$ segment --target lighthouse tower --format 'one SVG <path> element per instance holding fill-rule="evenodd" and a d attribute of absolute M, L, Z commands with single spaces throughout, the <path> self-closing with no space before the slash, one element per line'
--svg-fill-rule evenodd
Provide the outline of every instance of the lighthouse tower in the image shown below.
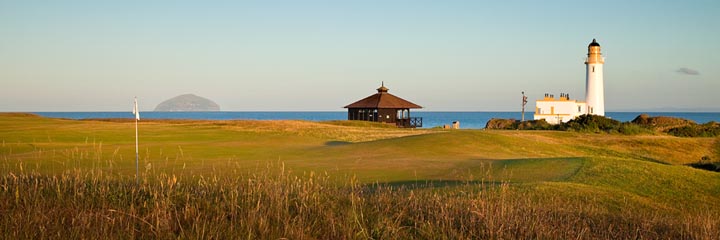
<path fill-rule="evenodd" d="M 604 59 L 601 54 L 599 45 L 594 38 L 593 41 L 589 45 L 587 58 L 585 62 L 586 66 L 586 95 L 587 113 L 596 115 L 605 116 L 604 102 L 603 71 Z"/>

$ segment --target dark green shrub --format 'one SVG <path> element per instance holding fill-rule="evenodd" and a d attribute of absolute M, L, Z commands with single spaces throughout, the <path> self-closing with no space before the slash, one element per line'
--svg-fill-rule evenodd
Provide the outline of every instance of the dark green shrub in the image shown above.
<path fill-rule="evenodd" d="M 628 122 L 625 122 L 620 125 L 618 129 L 618 132 L 625 135 L 631 135 L 648 134 L 652 134 L 655 133 L 651 130 L 645 127 L 641 126 L 640 125 Z"/>
<path fill-rule="evenodd" d="M 539 119 L 541 120 L 532 120 L 519 123 L 518 124 L 517 129 L 526 130 L 557 130 L 557 125 L 553 125 L 548 123 L 543 119 Z"/>
<path fill-rule="evenodd" d="M 518 129 L 519 120 L 511 119 L 491 118 L 486 124 L 486 129 L 498 129 L 511 130 Z"/>
<path fill-rule="evenodd" d="M 673 128 L 669 130 L 668 129 L 668 134 L 675 136 L 682 137 L 697 137 L 701 134 L 696 126 L 685 126 L 683 127 Z"/>
<path fill-rule="evenodd" d="M 602 132 L 618 132 L 619 127 L 620 129 L 621 122 L 603 116 L 593 115 L 585 114 L 587 115 L 582 115 L 564 124 L 567 129 L 582 132 L 593 132 L 597 133 Z"/>
<path fill-rule="evenodd" d="M 705 124 L 699 125 L 690 125 L 681 127 L 673 128 L 667 131 L 667 133 L 674 136 L 683 137 L 713 137 L 720 136 L 720 124 L 714 122 L 710 122 Z"/>

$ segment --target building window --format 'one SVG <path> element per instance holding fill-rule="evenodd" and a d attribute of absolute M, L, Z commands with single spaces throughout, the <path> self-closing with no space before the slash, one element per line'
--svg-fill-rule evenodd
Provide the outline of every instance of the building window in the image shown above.
<path fill-rule="evenodd" d="M 578 113 L 582 112 L 581 111 L 581 106 L 578 106 Z"/>
<path fill-rule="evenodd" d="M 595 72 L 595 66 L 592 67 L 592 72 Z"/>

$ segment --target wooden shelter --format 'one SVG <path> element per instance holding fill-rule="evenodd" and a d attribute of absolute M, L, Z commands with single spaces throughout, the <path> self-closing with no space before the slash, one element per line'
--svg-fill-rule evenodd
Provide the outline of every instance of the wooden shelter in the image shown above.
<path fill-rule="evenodd" d="M 411 128 L 422 127 L 422 117 L 410 117 L 410 109 L 418 109 L 423 107 L 388 93 L 388 88 L 384 87 L 384 82 L 381 87 L 377 89 L 377 93 L 343 107 L 348 109 L 348 120 L 358 120 L 388 123 L 394 123 L 397 127 Z"/>

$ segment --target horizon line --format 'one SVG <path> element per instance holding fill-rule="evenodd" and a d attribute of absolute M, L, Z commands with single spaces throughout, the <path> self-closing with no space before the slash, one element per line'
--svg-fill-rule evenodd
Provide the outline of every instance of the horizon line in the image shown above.
<path fill-rule="evenodd" d="M 651 113 L 673 113 L 677 112 L 684 113 L 720 113 L 720 109 L 678 109 L 646 109 L 642 110 L 636 109 L 609 110 L 605 112 L 626 113 L 640 113 L 644 112 Z M 140 110 L 140 112 L 148 112 L 169 113 L 180 112 L 185 113 L 192 112 L 203 113 L 226 112 L 329 112 L 347 112 L 342 110 L 231 110 L 209 111 L 166 111 Z M 114 111 L 92 110 L 89 111 L 85 110 L 80 110 L 76 111 L 0 111 L 0 113 L 62 113 L 85 112 L 91 113 L 96 112 L 100 113 L 105 112 L 110 113 L 131 112 L 133 111 Z M 508 112 L 519 113 L 522 111 L 512 110 L 413 110 L 416 112 Z M 525 114 L 534 114 L 534 111 L 526 111 Z"/>

